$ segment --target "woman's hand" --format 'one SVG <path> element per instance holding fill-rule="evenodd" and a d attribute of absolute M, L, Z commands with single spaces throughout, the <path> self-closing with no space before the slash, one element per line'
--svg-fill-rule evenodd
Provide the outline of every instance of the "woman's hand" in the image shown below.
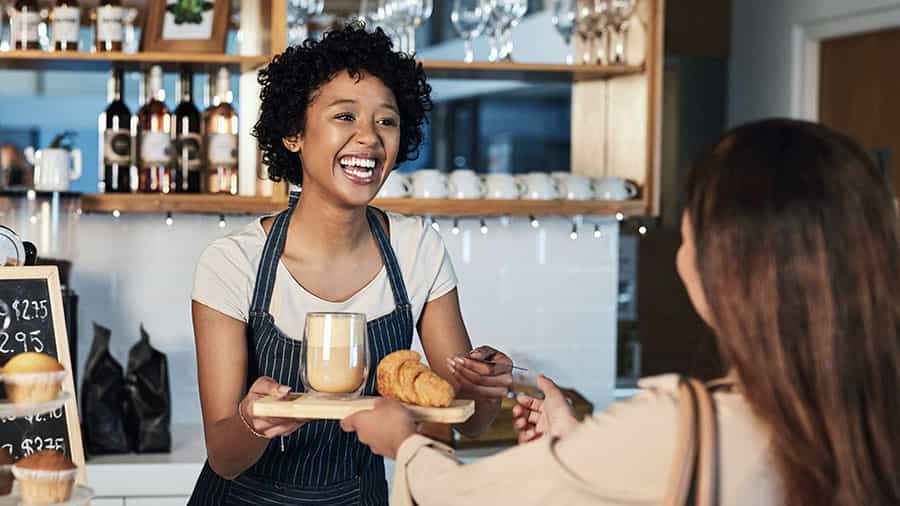
<path fill-rule="evenodd" d="M 384 398 L 380 398 L 375 401 L 373 409 L 358 412 L 342 419 L 340 424 L 342 429 L 347 432 L 356 432 L 360 441 L 368 446 L 375 453 L 394 460 L 398 449 L 406 439 L 417 432 L 417 428 L 411 413 L 396 400 Z"/>
<path fill-rule="evenodd" d="M 269 439 L 290 434 L 298 429 L 308 421 L 291 418 L 253 416 L 250 409 L 250 405 L 257 400 L 269 396 L 275 396 L 283 399 L 290 391 L 290 387 L 286 385 L 281 385 L 272 378 L 264 376 L 259 378 L 253 383 L 245 397 L 241 400 L 238 406 L 239 414 L 246 425 L 257 434 Z"/>
<path fill-rule="evenodd" d="M 459 397 L 477 400 L 492 400 L 501 399 L 507 395 L 513 380 L 512 371 L 513 362 L 506 354 L 488 346 L 481 346 L 466 354 L 458 354 L 448 358 L 447 363 L 457 387 Z M 494 362 L 494 364 L 489 364 L 482 361 Z"/>
<path fill-rule="evenodd" d="M 517 395 L 517 404 L 513 408 L 514 429 L 517 431 L 519 444 L 535 440 L 546 434 L 556 437 L 561 437 L 571 432 L 578 424 L 574 410 L 556 384 L 550 379 L 541 374 L 537 379 L 538 386 L 544 394 L 544 400 L 540 400 L 524 394 Z"/>

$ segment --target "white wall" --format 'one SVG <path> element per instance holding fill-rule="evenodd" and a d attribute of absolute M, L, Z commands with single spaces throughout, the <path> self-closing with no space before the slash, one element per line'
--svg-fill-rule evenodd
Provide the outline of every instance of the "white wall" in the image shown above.
<path fill-rule="evenodd" d="M 794 39 L 805 28 L 820 26 L 848 18 L 869 18 L 876 21 L 890 11 L 900 8 L 900 1 L 894 0 L 732 0 L 732 27 L 729 93 L 728 124 L 733 125 L 770 116 L 800 116 L 801 98 L 795 90 L 800 71 Z"/>
<path fill-rule="evenodd" d="M 540 229 L 533 229 L 526 218 L 507 220 L 487 220 L 488 234 L 482 236 L 478 220 L 462 220 L 458 236 L 451 233 L 452 221 L 438 221 L 459 278 L 463 314 L 474 344 L 491 344 L 510 353 L 522 365 L 556 378 L 560 384 L 575 387 L 602 409 L 610 402 L 614 385 L 618 246 L 618 224 L 611 218 L 587 219 L 577 240 L 570 239 L 571 221 L 558 218 L 541 220 Z M 194 266 L 204 246 L 215 238 L 245 225 L 251 217 L 228 216 L 225 230 L 218 227 L 219 216 L 175 214 L 173 226 L 166 226 L 163 215 L 124 215 L 118 220 L 107 214 L 85 214 L 79 218 L 72 284 L 79 296 L 79 366 L 83 366 L 92 338 L 92 320 L 112 329 L 112 354 L 125 365 L 129 348 L 138 338 L 138 325 L 143 322 L 154 344 L 168 356 L 173 397 L 173 423 L 200 423 L 200 412 L 196 378 L 196 361 L 190 319 L 190 295 Z M 601 226 L 602 239 L 593 238 L 594 222 Z"/>

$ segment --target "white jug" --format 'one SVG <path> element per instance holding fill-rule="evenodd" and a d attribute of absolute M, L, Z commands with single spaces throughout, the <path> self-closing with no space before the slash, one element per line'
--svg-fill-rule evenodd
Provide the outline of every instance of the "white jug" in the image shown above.
<path fill-rule="evenodd" d="M 46 148 L 39 151 L 29 147 L 25 149 L 26 157 L 30 163 L 34 165 L 34 189 L 38 191 L 67 191 L 71 180 L 78 179 L 82 173 L 82 157 L 80 149 Z"/>

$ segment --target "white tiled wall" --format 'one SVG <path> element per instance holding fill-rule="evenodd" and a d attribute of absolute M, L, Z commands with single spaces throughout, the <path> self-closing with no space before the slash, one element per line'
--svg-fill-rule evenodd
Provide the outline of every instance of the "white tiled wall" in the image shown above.
<path fill-rule="evenodd" d="M 586 219 L 576 240 L 571 239 L 572 221 L 546 217 L 535 230 L 527 219 L 487 219 L 488 234 L 481 233 L 479 220 L 459 220 L 459 234 L 452 233 L 453 221 L 441 219 L 438 223 L 459 277 L 463 315 L 475 345 L 488 343 L 509 353 L 518 362 L 536 372 L 545 372 L 561 384 L 576 388 L 602 409 L 611 400 L 614 381 L 618 227 L 614 219 Z M 79 221 L 72 284 L 79 296 L 79 368 L 83 366 L 92 338 L 92 320 L 112 329 L 112 352 L 125 366 L 129 347 L 138 339 L 138 325 L 144 323 L 155 346 L 168 355 L 172 385 L 174 423 L 200 423 L 200 414 L 189 304 L 194 265 L 205 245 L 217 237 L 244 226 L 252 217 L 227 216 L 225 228 L 219 228 L 219 216 L 175 214 L 172 226 L 167 226 L 163 215 L 124 215 L 117 219 L 107 214 L 83 215 Z M 601 238 L 594 237 L 594 224 L 599 225 Z"/>

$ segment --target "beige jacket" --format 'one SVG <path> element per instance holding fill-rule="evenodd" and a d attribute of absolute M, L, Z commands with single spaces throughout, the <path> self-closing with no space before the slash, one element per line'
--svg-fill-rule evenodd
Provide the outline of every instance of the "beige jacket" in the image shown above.
<path fill-rule="evenodd" d="M 538 505 L 658 505 L 663 500 L 673 458 L 677 420 L 677 375 L 665 375 L 641 380 L 641 393 L 628 401 L 612 405 L 608 411 L 589 417 L 571 434 L 555 441 L 546 437 L 464 466 L 454 457 L 452 449 L 422 436 L 409 437 L 398 450 L 391 500 L 392 506 L 406 506 L 508 504 L 517 506 Z M 768 460 L 768 436 L 739 393 L 719 391 L 714 394 L 720 431 L 720 505 L 725 506 L 772 506 L 781 504 L 777 477 Z"/>

